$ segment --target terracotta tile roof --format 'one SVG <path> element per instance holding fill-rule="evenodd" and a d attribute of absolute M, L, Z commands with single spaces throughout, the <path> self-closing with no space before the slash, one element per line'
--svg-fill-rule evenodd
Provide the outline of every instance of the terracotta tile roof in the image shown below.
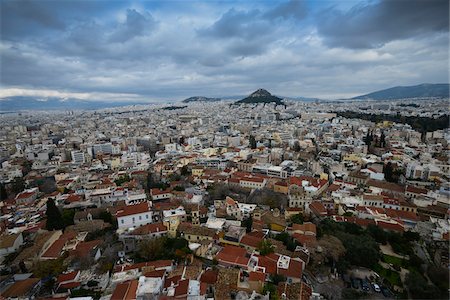
<path fill-rule="evenodd" d="M 305 246 L 309 246 L 315 243 L 316 242 L 316 238 L 315 235 L 307 235 L 298 233 L 294 233 L 293 232 L 292 237 L 302 245 Z"/>
<path fill-rule="evenodd" d="M 258 255 L 258 266 L 266 268 L 265 269 L 265 273 L 272 274 L 276 274 L 277 272 L 277 268 L 278 254 L 274 260 L 273 257 L 267 256 L 262 256 Z"/>
<path fill-rule="evenodd" d="M 129 216 L 131 215 L 143 213 L 151 211 L 149 202 L 143 202 L 138 204 L 132 205 L 128 205 L 122 208 L 124 209 L 117 211 L 116 216 L 119 217 Z"/>
<path fill-rule="evenodd" d="M 62 274 L 58 275 L 57 280 L 58 284 L 59 283 L 70 281 L 73 281 L 79 273 L 79 271 L 74 271 L 66 274 Z"/>
<path fill-rule="evenodd" d="M 138 286 L 138 280 L 133 280 L 123 283 L 119 283 L 116 287 L 110 299 L 111 300 L 135 300 Z"/>
<path fill-rule="evenodd" d="M 134 230 L 131 234 L 134 235 L 145 235 L 158 232 L 162 232 L 167 231 L 167 227 L 162 223 L 150 223 L 152 224 L 147 224 L 139 227 Z"/>
<path fill-rule="evenodd" d="M 218 271 L 217 270 L 213 270 L 209 269 L 211 270 L 206 270 L 201 274 L 200 278 L 200 282 L 210 284 L 215 284 L 217 280 L 218 275 Z"/>
<path fill-rule="evenodd" d="M 247 234 L 243 236 L 240 242 L 240 244 L 241 244 L 255 248 L 257 248 L 259 244 L 263 239 L 263 237 L 256 236 L 249 234 Z"/>
<path fill-rule="evenodd" d="M 103 241 L 101 240 L 92 240 L 94 241 L 82 242 L 81 242 L 77 245 L 75 251 L 74 249 L 74 254 L 79 257 L 82 257 L 88 255 L 92 250 L 97 248 L 97 247 L 103 243 Z"/>
<path fill-rule="evenodd" d="M 317 232 L 316 226 L 315 224 L 310 222 L 307 222 L 303 224 L 295 224 L 295 222 L 292 226 L 292 230 L 294 231 L 309 232 L 314 234 L 315 236 Z"/>
<path fill-rule="evenodd" d="M 164 286 L 164 288 L 167 288 L 171 286 L 172 284 L 176 285 L 180 281 L 182 276 L 180 275 L 176 275 L 165 279 Z"/>
<path fill-rule="evenodd" d="M 266 274 L 262 272 L 251 272 L 250 271 L 248 280 L 251 281 L 261 282 L 265 282 L 266 276 Z"/>
<path fill-rule="evenodd" d="M 67 232 L 60 236 L 59 239 L 54 242 L 46 251 L 41 257 L 46 258 L 52 259 L 56 259 L 59 258 L 63 248 L 66 242 L 76 237 L 76 233 L 72 232 Z"/>
<path fill-rule="evenodd" d="M 64 289 L 71 289 L 81 286 L 81 283 L 79 282 L 70 282 L 66 283 L 63 283 L 59 285 L 58 290 L 59 288 Z"/>
<path fill-rule="evenodd" d="M 424 188 L 414 187 L 416 186 L 410 186 L 410 185 L 406 187 L 406 191 L 411 193 L 420 194 L 427 194 L 428 192 L 428 190 Z"/>
<path fill-rule="evenodd" d="M 397 184 L 385 181 L 370 179 L 369 181 L 368 179 L 367 185 L 372 187 L 376 187 L 381 189 L 386 190 L 397 192 L 404 192 L 404 187 L 401 186 Z"/>
<path fill-rule="evenodd" d="M 381 228 L 387 230 L 400 232 L 404 232 L 404 226 L 398 223 L 393 223 L 385 222 L 380 220 L 376 220 L 376 225 Z"/>
<path fill-rule="evenodd" d="M 183 296 L 187 296 L 188 292 L 189 284 L 189 280 L 185 279 L 179 281 L 177 286 L 175 287 L 175 291 L 174 296 L 177 298 Z"/>
<path fill-rule="evenodd" d="M 283 275 L 287 277 L 298 278 L 302 278 L 303 267 L 304 263 L 301 261 L 290 259 L 289 265 L 287 269 L 279 268 L 278 269 L 278 274 Z"/>
<path fill-rule="evenodd" d="M 145 267 L 153 267 L 156 269 L 166 268 L 172 266 L 172 260 L 156 260 L 158 261 L 154 261 L 139 263 L 131 265 L 120 266 L 116 266 L 114 271 L 117 272 L 127 271 L 135 269 L 139 269 L 140 270 Z"/>
<path fill-rule="evenodd" d="M 171 190 L 167 189 L 166 190 L 162 190 L 157 188 L 153 188 L 152 190 L 151 188 L 151 193 L 150 193 L 153 197 L 153 195 L 157 195 L 170 194 L 171 192 Z"/>
<path fill-rule="evenodd" d="M 321 202 L 317 201 L 313 201 L 310 205 L 310 208 L 316 215 L 325 216 L 327 215 L 327 211 L 323 204 Z"/>
<path fill-rule="evenodd" d="M 7 298 L 17 298 L 27 296 L 28 292 L 41 280 L 37 278 L 29 278 L 24 280 L 18 281 L 13 284 L 8 288 L 4 291 L 2 292 L 1 296 Z"/>
<path fill-rule="evenodd" d="M 144 274 L 142 274 L 146 277 L 157 278 L 163 278 L 166 272 L 167 271 L 163 269 L 161 270 L 156 270 L 148 272 L 147 272 Z"/>

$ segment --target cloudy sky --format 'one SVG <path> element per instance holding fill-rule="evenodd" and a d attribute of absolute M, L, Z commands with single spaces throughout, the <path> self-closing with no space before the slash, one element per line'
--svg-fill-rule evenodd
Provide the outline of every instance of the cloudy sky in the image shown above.
<path fill-rule="evenodd" d="M 196 95 L 215 96 L 243 95 L 264 87 L 274 94 L 293 97 L 300 96 L 330 98 L 348 97 L 398 85 L 413 85 L 423 83 L 448 83 L 449 47 L 449 5 L 447 0 L 331 1 L 133 1 L 6 1 L 1 1 L 1 83 L 0 98 L 15 96 L 56 97 L 114 101 L 173 101 Z"/>

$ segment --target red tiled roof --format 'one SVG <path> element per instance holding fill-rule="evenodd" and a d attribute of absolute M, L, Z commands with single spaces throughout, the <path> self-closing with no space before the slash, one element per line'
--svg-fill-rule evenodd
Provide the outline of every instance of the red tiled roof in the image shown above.
<path fill-rule="evenodd" d="M 134 230 L 131 234 L 134 235 L 144 235 L 158 232 L 162 232 L 167 231 L 167 227 L 162 223 L 150 223 L 152 224 L 147 224 L 139 227 Z"/>
<path fill-rule="evenodd" d="M 137 269 L 141 269 L 145 267 L 154 267 L 155 269 L 162 268 L 166 268 L 170 266 L 172 266 L 172 260 L 156 260 L 158 261 L 154 261 L 139 263 L 131 265 L 123 266 L 118 266 L 115 268 L 115 272 L 129 271 L 130 270 Z"/>
<path fill-rule="evenodd" d="M 16 199 L 25 199 L 31 197 L 36 193 L 34 192 L 23 192 L 19 194 L 16 197 Z"/>
<path fill-rule="evenodd" d="M 307 232 L 313 233 L 315 236 L 317 231 L 316 226 L 314 223 L 308 222 L 307 223 L 301 224 L 295 224 L 295 222 L 292 226 L 292 230 L 295 231 L 301 231 L 306 233 Z"/>
<path fill-rule="evenodd" d="M 307 235 L 298 233 L 294 233 L 293 232 L 292 237 L 302 245 L 304 246 L 308 246 L 314 244 L 316 240 L 316 239 L 315 235 Z"/>
<path fill-rule="evenodd" d="M 279 268 L 278 269 L 278 274 L 283 275 L 287 277 L 298 278 L 302 278 L 303 264 L 303 263 L 304 262 L 293 259 L 290 259 L 289 265 L 287 269 Z"/>
<path fill-rule="evenodd" d="M 387 230 L 400 232 L 404 232 L 404 226 L 398 223 L 393 223 L 385 222 L 380 220 L 376 220 L 376 225 L 381 228 Z"/>
<path fill-rule="evenodd" d="M 164 269 L 160 270 L 156 270 L 148 272 L 147 271 L 144 275 L 145 277 L 158 278 L 163 278 L 166 272 L 166 270 Z"/>
<path fill-rule="evenodd" d="M 160 195 L 167 194 L 171 193 L 171 190 L 165 189 L 167 190 L 162 190 L 157 188 L 153 188 L 152 190 L 151 188 L 151 193 L 152 197 L 154 195 Z"/>
<path fill-rule="evenodd" d="M 178 283 L 181 279 L 181 275 L 176 275 L 169 278 L 166 278 L 164 284 L 164 288 L 167 288 L 171 286 L 173 282 L 174 285 L 178 284 Z"/>
<path fill-rule="evenodd" d="M 261 282 L 265 282 L 266 274 L 262 272 L 251 272 L 250 271 L 248 280 L 251 281 Z"/>
<path fill-rule="evenodd" d="M 123 283 L 119 283 L 116 287 L 110 299 L 111 300 L 132 300 L 136 299 L 136 295 L 138 284 L 138 280 L 133 280 Z"/>
<path fill-rule="evenodd" d="M 213 270 L 206 270 L 201 274 L 200 278 L 200 282 L 210 284 L 215 284 L 217 280 L 218 272 L 219 271 Z"/>
<path fill-rule="evenodd" d="M 310 209 L 316 214 L 318 215 L 325 216 L 327 215 L 327 211 L 323 204 L 321 202 L 317 201 L 313 201 L 310 205 Z"/>
<path fill-rule="evenodd" d="M 59 285 L 59 288 L 66 289 L 71 289 L 81 286 L 81 283 L 79 282 L 69 282 L 67 283 L 63 283 Z"/>
<path fill-rule="evenodd" d="M 424 188 L 414 187 L 416 186 L 410 186 L 410 185 L 406 187 L 406 191 L 411 193 L 420 194 L 427 194 L 428 192 L 428 190 Z"/>
<path fill-rule="evenodd" d="M 277 270 L 277 267 L 278 255 L 276 255 L 276 259 L 271 258 L 273 257 L 267 256 L 258 256 L 258 266 L 266 268 L 265 269 L 265 273 L 272 274 L 276 274 Z"/>
<path fill-rule="evenodd" d="M 77 245 L 75 251 L 74 249 L 74 254 L 79 257 L 89 255 L 90 252 L 101 244 L 102 244 L 103 241 L 101 240 L 91 240 L 93 241 L 81 242 Z"/>
<path fill-rule="evenodd" d="M 79 273 L 79 271 L 74 271 L 66 274 L 62 274 L 58 275 L 57 280 L 57 282 L 62 283 L 62 282 L 73 281 Z"/>
<path fill-rule="evenodd" d="M 177 286 L 175 287 L 175 291 L 174 295 L 176 298 L 182 296 L 184 296 L 188 294 L 189 280 L 190 279 L 185 279 L 179 281 Z"/>
<path fill-rule="evenodd" d="M 149 203 L 147 202 L 143 202 L 138 204 L 132 205 L 128 205 L 122 208 L 124 209 L 117 211 L 116 216 L 119 217 L 129 216 L 131 215 L 143 213 L 151 211 L 150 210 Z"/>
<path fill-rule="evenodd" d="M 263 240 L 263 237 L 260 237 L 249 234 L 247 234 L 243 236 L 240 242 L 240 244 L 241 244 L 255 248 L 257 248 L 259 243 Z"/>
<path fill-rule="evenodd" d="M 45 252 L 41 257 L 46 258 L 55 259 L 59 258 L 62 250 L 66 242 L 76 237 L 76 234 L 73 232 L 67 232 L 60 236 L 59 239 L 54 242 Z"/>

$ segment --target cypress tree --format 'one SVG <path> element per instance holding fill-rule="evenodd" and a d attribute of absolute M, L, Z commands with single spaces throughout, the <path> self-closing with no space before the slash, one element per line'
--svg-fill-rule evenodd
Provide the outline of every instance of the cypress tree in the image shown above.
<path fill-rule="evenodd" d="M 49 230 L 59 230 L 64 228 L 64 223 L 61 214 L 59 210 L 56 206 L 54 200 L 55 199 L 49 198 L 47 202 L 47 206 L 46 213 L 47 218 L 46 229 Z"/>

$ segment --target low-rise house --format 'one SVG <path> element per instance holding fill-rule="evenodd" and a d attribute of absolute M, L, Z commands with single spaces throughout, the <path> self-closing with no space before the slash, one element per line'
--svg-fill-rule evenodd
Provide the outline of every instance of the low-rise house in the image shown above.
<path fill-rule="evenodd" d="M 212 229 L 206 227 L 198 226 L 193 226 L 189 223 L 181 223 L 177 230 L 180 234 L 183 237 L 190 242 L 197 242 L 205 240 L 212 241 L 216 236 L 216 231 Z"/>
<path fill-rule="evenodd" d="M 24 241 L 23 238 L 23 234 L 21 233 L 18 233 L 14 234 L 4 234 L 0 236 L 0 257 L 4 257 L 10 254 L 15 252 L 22 246 Z"/>
<path fill-rule="evenodd" d="M 28 189 L 20 193 L 15 197 L 15 201 L 17 205 L 28 204 L 32 203 L 37 199 L 38 189 L 39 188 L 31 188 L 33 189 Z"/>
<path fill-rule="evenodd" d="M 116 212 L 116 215 L 118 223 L 118 229 L 136 228 L 140 226 L 148 224 L 153 222 L 153 213 L 151 209 L 151 202 L 145 202 L 137 204 L 126 206 Z"/>
<path fill-rule="evenodd" d="M 137 247 L 138 242 L 143 240 L 152 239 L 162 237 L 167 235 L 168 231 L 167 227 L 162 223 L 150 223 L 152 224 L 147 224 L 139 227 L 135 229 L 124 232 L 119 235 L 119 240 L 121 240 L 124 245 L 124 250 L 127 252 L 134 251 Z"/>
<path fill-rule="evenodd" d="M 163 190 L 156 188 L 154 188 L 150 190 L 150 194 L 152 198 L 153 201 L 157 201 L 162 200 L 169 199 L 173 197 L 171 190 Z"/>

